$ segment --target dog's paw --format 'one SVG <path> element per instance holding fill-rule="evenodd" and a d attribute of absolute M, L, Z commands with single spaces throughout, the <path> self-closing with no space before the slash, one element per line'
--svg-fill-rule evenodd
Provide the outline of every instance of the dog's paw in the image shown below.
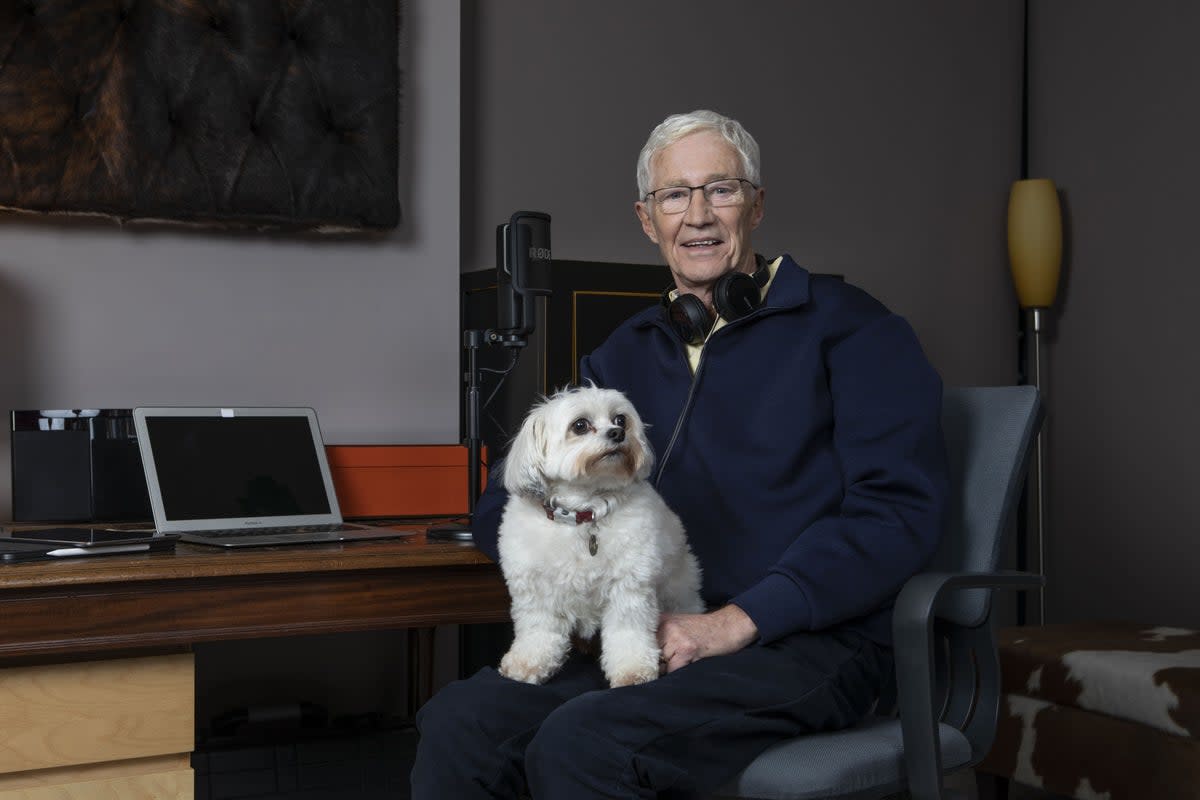
<path fill-rule="evenodd" d="M 526 683 L 538 685 L 544 683 L 558 668 L 558 664 L 528 659 L 510 651 L 500 660 L 499 673 L 506 678 Z"/>
<path fill-rule="evenodd" d="M 651 681 L 659 677 L 659 671 L 657 666 L 653 669 L 626 670 L 612 675 L 606 675 L 612 688 L 635 685 Z"/>
<path fill-rule="evenodd" d="M 613 634 L 606 633 L 602 634 L 602 645 L 601 666 L 611 687 L 628 686 L 648 682 L 659 677 L 659 663 L 660 650 L 653 644 L 653 633 L 630 633 L 616 630 Z"/>

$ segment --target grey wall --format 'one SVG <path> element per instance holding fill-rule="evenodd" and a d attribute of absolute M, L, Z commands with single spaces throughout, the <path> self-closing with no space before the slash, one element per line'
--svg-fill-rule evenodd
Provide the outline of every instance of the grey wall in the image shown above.
<path fill-rule="evenodd" d="M 333 443 L 379 442 L 440 443 L 457 441 L 459 202 L 459 5 L 420 0 L 404 4 L 401 192 L 404 221 L 396 232 L 373 239 L 327 239 L 261 234 L 234 235 L 186 229 L 147 229 L 104 223 L 3 216 L 0 223 L 0 409 L 29 408 L 124 407 L 148 404 L 304 404 L 318 409 L 326 439 Z M 7 424 L 0 426 L 0 519 L 11 515 Z"/>
<path fill-rule="evenodd" d="M 1017 313 L 1004 244 L 1008 186 L 1019 174 L 1023 6 L 1019 0 L 973 3 L 936 0 L 903 3 L 761 0 L 732 7 L 722 0 L 665 0 L 572 5 L 548 0 L 464 0 L 463 133 L 463 266 L 469 270 L 493 266 L 494 226 L 520 207 L 552 213 L 554 252 L 558 258 L 642 263 L 659 261 L 658 249 L 645 239 L 634 216 L 636 157 L 651 128 L 669 114 L 708 106 L 741 120 L 760 142 L 767 199 L 765 220 L 754 236 L 760 252 L 788 252 L 814 271 L 841 273 L 908 318 L 948 385 L 1012 384 L 1017 376 Z M 1015 599 L 1001 603 L 1001 619 L 1015 620 Z M 1005 560 L 1015 566 L 1014 545 Z"/>
<path fill-rule="evenodd" d="M 1021 9 L 1019 1 L 964 3 L 947 0 L 912 3 L 759 1 L 732 6 L 722 0 L 667 0 L 582 4 L 540 0 L 496 2 L 469 0 L 464 4 L 464 269 L 492 267 L 495 225 L 521 207 L 552 213 L 554 252 L 558 258 L 655 263 L 659 252 L 644 237 L 633 215 L 635 158 L 651 128 L 669 114 L 709 106 L 741 120 L 762 145 L 767 214 L 755 244 L 768 254 L 786 251 L 816 271 L 842 273 L 911 319 L 933 361 L 950 383 L 1002 383 L 1015 379 L 1015 308 L 1004 248 L 1004 219 L 1008 185 L 1018 175 Z"/>
<path fill-rule="evenodd" d="M 1031 169 L 1058 184 L 1067 218 L 1065 270 L 1047 351 L 1049 365 L 1047 446 L 1049 500 L 1047 616 L 1052 620 L 1119 618 L 1158 624 L 1200 627 L 1195 565 L 1200 559 L 1200 508 L 1196 501 L 1196 451 L 1200 441 L 1200 376 L 1196 351 L 1200 338 L 1198 244 L 1195 218 L 1200 177 L 1200 109 L 1194 101 L 1200 66 L 1193 33 L 1200 27 L 1200 6 L 1183 2 L 1124 3 L 1117 0 L 1060 0 L 1035 3 L 1031 20 Z"/>
<path fill-rule="evenodd" d="M 1000 383 L 1015 380 L 1017 313 L 1005 255 L 1004 221 L 1009 183 L 1019 175 L 1021 2 L 772 2 L 742 3 L 734 14 L 718 0 L 562 4 L 548 0 L 464 3 L 463 268 L 491 267 L 493 227 L 519 207 L 552 212 L 555 249 L 560 258 L 645 262 L 659 258 L 633 220 L 634 159 L 650 128 L 668 113 L 708 106 L 742 119 L 763 145 L 768 214 L 755 242 L 766 252 L 787 251 L 817 270 L 843 273 L 910 318 L 947 383 Z M 1031 1 L 1030 174 L 1057 180 L 1067 219 L 1065 274 L 1047 343 L 1048 621 L 1128 617 L 1161 624 L 1200 625 L 1191 565 L 1200 559 L 1200 508 L 1191 500 L 1191 452 L 1200 440 L 1200 378 L 1193 365 L 1200 324 L 1192 307 L 1200 289 L 1191 215 L 1200 174 L 1200 112 L 1190 99 L 1200 81 L 1200 59 L 1187 36 L 1200 22 L 1194 3 Z M 727 59 L 706 56 L 732 42 L 745 46 Z"/>

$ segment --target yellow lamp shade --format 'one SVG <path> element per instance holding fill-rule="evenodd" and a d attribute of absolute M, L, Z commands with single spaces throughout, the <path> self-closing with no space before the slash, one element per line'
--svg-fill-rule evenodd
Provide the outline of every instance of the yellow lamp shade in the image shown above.
<path fill-rule="evenodd" d="M 1047 308 L 1053 305 L 1059 282 L 1062 250 L 1062 233 L 1061 216 L 1056 187 L 1051 179 L 1029 179 L 1014 182 L 1010 193 L 1007 224 L 1009 261 L 1019 303 L 1022 308 Z"/>

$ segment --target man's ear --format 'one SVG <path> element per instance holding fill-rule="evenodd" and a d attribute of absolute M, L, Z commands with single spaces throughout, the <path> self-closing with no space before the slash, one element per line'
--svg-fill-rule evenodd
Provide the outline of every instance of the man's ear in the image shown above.
<path fill-rule="evenodd" d="M 637 201 L 635 204 L 635 212 L 641 223 L 644 232 L 653 243 L 659 244 L 659 239 L 657 233 L 654 228 L 647 205 L 644 201 Z"/>
<path fill-rule="evenodd" d="M 765 212 L 765 188 L 760 187 L 756 189 L 754 207 L 752 210 L 752 230 L 757 228 L 763 219 Z"/>

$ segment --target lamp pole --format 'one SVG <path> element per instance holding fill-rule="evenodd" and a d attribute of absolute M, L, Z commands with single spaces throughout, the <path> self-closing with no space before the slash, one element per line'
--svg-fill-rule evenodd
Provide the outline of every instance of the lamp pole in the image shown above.
<path fill-rule="evenodd" d="M 1021 179 L 1012 184 L 1008 210 L 1008 246 L 1010 266 L 1019 305 L 1024 313 L 1024 380 L 1037 388 L 1047 409 L 1042 342 L 1046 312 L 1053 306 L 1060 278 L 1062 249 L 1062 224 L 1057 189 L 1051 179 Z M 1038 575 L 1046 576 L 1045 548 L 1047 517 L 1045 475 L 1046 427 L 1036 436 L 1034 457 L 1026 487 L 1027 521 L 1032 523 Z M 1037 624 L 1045 624 L 1045 586 L 1038 588 Z M 1028 541 L 1021 541 L 1018 552 L 1028 562 L 1030 549 Z M 1030 569 L 1028 563 L 1021 563 L 1019 568 Z"/>
<path fill-rule="evenodd" d="M 1047 533 L 1045 450 L 1045 423 L 1035 438 L 1034 460 L 1031 466 L 1031 475 L 1028 484 L 1030 515 L 1032 519 L 1036 549 L 1036 573 L 1045 576 L 1045 541 Z M 1025 310 L 1027 330 L 1030 334 L 1026 362 L 1026 382 L 1036 387 L 1040 395 L 1044 393 L 1044 379 L 1042 349 L 1042 339 L 1045 308 L 1036 307 Z M 1045 583 L 1038 587 L 1036 618 L 1038 625 L 1045 625 Z"/>

